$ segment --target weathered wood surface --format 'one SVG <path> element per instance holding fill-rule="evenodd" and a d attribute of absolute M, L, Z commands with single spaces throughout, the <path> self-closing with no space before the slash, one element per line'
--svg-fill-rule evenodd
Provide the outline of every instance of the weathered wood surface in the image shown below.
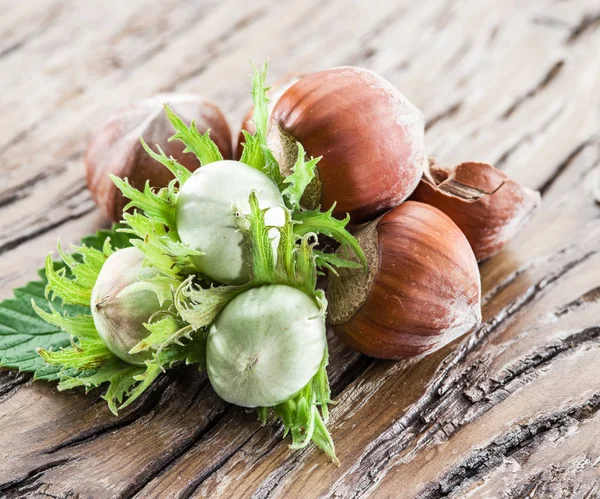
<path fill-rule="evenodd" d="M 0 5 L 0 169 L 0 298 L 9 297 L 12 288 L 31 280 L 58 238 L 75 241 L 105 224 L 86 191 L 81 160 L 88 133 L 113 110 L 137 98 L 166 90 L 200 91 L 222 104 L 235 129 L 248 107 L 248 60 L 261 61 L 270 55 L 272 81 L 289 72 L 304 72 L 341 64 L 363 65 L 383 73 L 426 113 L 429 153 L 443 161 L 478 160 L 493 162 L 517 180 L 543 192 L 543 206 L 525 230 L 507 249 L 481 266 L 484 294 L 484 324 L 480 329 L 425 359 L 387 363 L 360 357 L 331 339 L 331 379 L 340 404 L 333 408 L 330 426 L 342 465 L 336 469 L 315 449 L 292 453 L 276 427 L 259 427 L 254 415 L 220 402 L 203 376 L 189 369 L 171 373 L 133 408 L 114 418 L 96 394 L 59 393 L 51 386 L 11 373 L 0 373 L 0 494 L 6 497 L 318 497 L 600 497 L 600 208 L 593 199 L 600 180 L 600 5 L 597 0 L 395 1 L 204 1 L 192 2 L 131 0 L 98 2 L 1 0 Z"/>

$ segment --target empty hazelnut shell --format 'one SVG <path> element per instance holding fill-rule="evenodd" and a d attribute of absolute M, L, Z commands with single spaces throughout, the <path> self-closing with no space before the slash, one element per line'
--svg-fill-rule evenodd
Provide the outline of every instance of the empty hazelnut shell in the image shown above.
<path fill-rule="evenodd" d="M 143 187 L 148 180 L 153 187 L 164 187 L 174 177 L 165 167 L 154 160 L 145 152 L 140 142 L 141 136 L 152 149 L 157 143 L 168 156 L 172 156 L 191 171 L 201 166 L 193 153 L 183 153 L 185 145 L 179 141 L 167 141 L 176 132 L 166 117 L 164 106 L 165 102 L 187 125 L 194 119 L 199 133 L 204 133 L 210 128 L 210 138 L 215 142 L 225 159 L 232 159 L 232 141 L 230 129 L 225 117 L 217 105 L 202 96 L 185 94 L 161 94 L 127 107 L 115 113 L 91 135 L 85 157 L 87 184 L 93 198 L 106 217 L 115 222 L 121 220 L 123 208 L 128 202 L 110 179 L 108 173 L 127 179 L 138 189 Z"/>
<path fill-rule="evenodd" d="M 370 221 L 399 204 L 412 193 L 422 174 L 425 157 L 424 142 L 424 119 L 422 113 L 385 79 L 370 71 L 354 67 L 340 67 L 311 74 L 302 78 L 288 89 L 277 101 L 271 114 L 268 143 L 284 175 L 289 174 L 297 158 L 297 142 L 301 143 L 310 157 L 323 156 L 317 166 L 316 176 L 309 186 L 302 201 L 305 207 L 312 209 L 319 205 L 326 210 L 336 203 L 334 215 L 342 219 L 348 212 L 354 225 Z"/>
<path fill-rule="evenodd" d="M 395 359 L 420 355 L 435 351 L 478 325 L 481 320 L 480 297 L 481 293 L 479 270 L 473 253 L 463 233 L 446 215 L 432 206 L 409 200 L 359 230 L 356 234 L 370 266 L 368 272 L 356 269 L 339 269 L 339 276 L 330 275 L 327 293 L 329 321 L 335 333 L 346 343 L 360 352 L 376 358 Z M 342 256 L 348 257 L 347 252 L 340 248 Z"/>
<path fill-rule="evenodd" d="M 521 228 L 534 210 L 540 203 L 540 194 L 517 183 L 489 164 L 472 162 L 462 163 L 453 168 L 438 165 L 433 159 L 432 159 L 411 199 L 435 206 L 449 216 L 465 234 L 478 260 L 486 259 L 499 251 Z"/>

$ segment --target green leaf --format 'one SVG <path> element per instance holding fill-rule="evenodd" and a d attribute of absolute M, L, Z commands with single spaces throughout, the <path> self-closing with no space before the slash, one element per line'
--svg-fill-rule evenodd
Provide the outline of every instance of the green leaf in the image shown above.
<path fill-rule="evenodd" d="M 241 130 L 244 137 L 243 149 L 240 161 L 241 162 L 250 166 L 262 172 L 264 172 L 266 164 L 265 156 L 263 152 L 262 145 L 258 136 L 249 134 L 246 130 Z"/>
<path fill-rule="evenodd" d="M 224 160 L 217 146 L 210 138 L 210 130 L 203 135 L 198 132 L 194 120 L 188 128 L 183 121 L 165 104 L 164 107 L 168 118 L 177 133 L 168 140 L 179 140 L 186 145 L 184 152 L 192 152 L 196 155 L 202 166 L 214 162 Z"/>
<path fill-rule="evenodd" d="M 290 448 L 298 450 L 306 447 L 312 440 L 335 464 L 339 465 L 333 441 L 325 425 L 328 417 L 327 404 L 331 403 L 329 385 L 327 377 L 326 368 L 328 361 L 328 353 L 326 350 L 321 366 L 311 381 L 293 398 L 272 408 L 281 421 L 284 427 L 284 437 L 291 433 L 292 439 Z M 259 419 L 264 423 L 268 414 L 268 408 L 259 408 Z"/>
<path fill-rule="evenodd" d="M 313 250 L 315 254 L 317 266 L 327 269 L 335 275 L 338 275 L 336 268 L 345 268 L 362 269 L 363 267 L 360 263 L 343 258 L 336 254 L 332 253 L 326 253 L 319 250 Z"/>
<path fill-rule="evenodd" d="M 254 111 L 253 120 L 257 130 L 256 135 L 260 137 L 263 142 L 261 143 L 266 145 L 267 130 L 269 114 L 268 113 L 268 104 L 269 100 L 267 94 L 269 87 L 266 87 L 266 80 L 268 69 L 268 59 L 263 65 L 261 69 L 257 69 L 255 65 L 251 63 L 253 69 L 252 84 L 252 89 L 251 93 L 254 106 Z"/>
<path fill-rule="evenodd" d="M 34 299 L 31 299 L 31 305 L 34 310 L 44 321 L 61 329 L 72 336 L 80 338 L 96 338 L 98 334 L 95 327 L 92 316 L 82 314 L 74 316 L 62 315 L 56 311 L 56 309 L 49 304 L 50 312 L 47 312 L 36 305 Z"/>
<path fill-rule="evenodd" d="M 252 280 L 257 283 L 267 283 L 274 282 L 275 278 L 275 261 L 273 251 L 271 231 L 271 227 L 266 224 L 264 215 L 268 209 L 261 209 L 255 192 L 252 192 L 249 199 L 249 203 L 251 208 L 251 213 L 243 217 L 248 224 L 248 235 L 250 243 L 251 263 L 251 270 Z"/>
<path fill-rule="evenodd" d="M 154 267 L 166 276 L 178 282 L 182 277 L 197 273 L 192 261 L 193 256 L 203 255 L 202 253 L 192 249 L 180 242 L 177 232 L 173 229 L 167 229 L 163 223 L 137 212 L 132 214 L 127 213 L 123 216 L 127 226 L 121 229 L 122 232 L 132 234 L 138 238 L 131 242 L 146 255 L 145 264 Z"/>
<path fill-rule="evenodd" d="M 108 403 L 111 412 L 117 414 L 118 407 L 128 396 L 133 387 L 139 383 L 136 377 L 142 375 L 145 371 L 144 367 L 130 365 L 114 356 L 96 370 L 72 373 L 73 371 L 63 373 L 60 380 L 58 387 L 61 391 L 81 386 L 85 387 L 86 391 L 108 383 L 108 387 L 103 397 Z"/>
<path fill-rule="evenodd" d="M 175 177 L 179 184 L 179 188 L 181 188 L 192 174 L 186 167 L 182 165 L 172 157 L 167 157 L 158 144 L 156 146 L 159 152 L 158 154 L 151 149 L 146 143 L 143 138 L 139 138 L 144 149 L 153 159 L 167 167 Z"/>
<path fill-rule="evenodd" d="M 268 60 L 259 71 L 251 62 L 253 70 L 251 95 L 253 100 L 254 108 L 253 121 L 256 126 L 256 132 L 254 136 L 245 131 L 242 132 L 244 136 L 244 148 L 240 161 L 261 171 L 271 178 L 281 191 L 285 188 L 284 179 L 280 172 L 279 166 L 272 153 L 267 145 L 267 136 L 269 113 L 267 92 L 270 88 L 266 86 L 266 79 L 268 67 Z"/>
<path fill-rule="evenodd" d="M 187 327 L 179 320 L 172 315 L 163 315 L 165 316 L 157 320 L 144 324 L 144 327 L 151 333 L 132 348 L 128 353 L 133 354 L 152 349 L 157 349 L 178 341 L 187 334 L 192 332 L 191 327 Z"/>
<path fill-rule="evenodd" d="M 288 186 L 282 192 L 283 197 L 287 200 L 289 207 L 294 210 L 299 209 L 300 201 L 307 187 L 315 176 L 315 168 L 321 157 L 305 161 L 305 150 L 301 144 L 297 141 L 298 151 L 298 157 L 296 162 L 292 169 L 292 173 L 282 181 Z"/>
<path fill-rule="evenodd" d="M 249 289 L 250 285 L 234 286 L 221 286 L 204 288 L 194 283 L 193 279 L 189 277 L 178 289 L 175 295 L 175 305 L 179 314 L 184 321 L 191 325 L 194 330 L 202 329 L 207 327 L 213 322 L 220 311 L 234 298 L 243 292 Z"/>
<path fill-rule="evenodd" d="M 131 200 L 124 208 L 124 213 L 132 208 L 137 208 L 143 211 L 148 217 L 169 227 L 176 227 L 176 197 L 174 184 L 175 180 L 166 188 L 160 189 L 156 193 L 147 180 L 143 191 L 140 191 L 131 185 L 127 179 L 122 179 L 114 175 L 108 174 L 113 182 L 126 198 Z"/>
<path fill-rule="evenodd" d="M 363 252 L 358 242 L 345 228 L 350 220 L 349 214 L 344 220 L 339 220 L 333 217 L 334 204 L 327 212 L 322 212 L 318 210 L 296 211 L 294 213 L 293 218 L 297 223 L 294 228 L 297 234 L 301 236 L 310 233 L 322 234 L 331 237 L 337 241 L 343 246 L 350 248 L 358 258 L 361 263 L 363 268 L 367 271 L 367 262 Z"/>

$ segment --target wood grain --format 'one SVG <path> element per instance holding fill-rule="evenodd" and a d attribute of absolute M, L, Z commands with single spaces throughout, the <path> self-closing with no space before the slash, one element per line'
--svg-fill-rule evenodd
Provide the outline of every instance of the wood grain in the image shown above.
<path fill-rule="evenodd" d="M 485 322 L 481 328 L 426 358 L 393 363 L 376 361 L 355 354 L 331 337 L 331 380 L 339 403 L 333 408 L 330 426 L 342 466 L 335 468 L 315 449 L 292 453 L 277 426 L 259 427 L 255 415 L 220 402 L 203 375 L 192 369 L 180 369 L 163 378 L 140 402 L 115 419 L 95 394 L 59 393 L 50 385 L 29 382 L 26 376 L 0 372 L 0 494 L 4 497 L 413 497 L 600 497 L 600 412 L 600 207 L 593 198 L 600 187 L 600 11 L 597 0 L 396 1 L 240 1 L 109 1 L 91 4 L 74 1 L 1 2 L 0 27 L 0 143 L 0 254 L 0 299 L 32 278 L 57 240 L 75 241 L 105 225 L 86 190 L 82 160 L 88 134 L 117 107 L 160 91 L 179 90 L 200 92 L 222 104 L 235 131 L 249 105 L 248 59 L 258 62 L 271 57 L 271 82 L 290 72 L 305 72 L 351 63 L 378 71 L 403 91 L 426 114 L 428 151 L 446 164 L 475 159 L 496 164 L 514 179 L 543 192 L 542 207 L 526 228 L 505 250 L 481 265 Z"/>

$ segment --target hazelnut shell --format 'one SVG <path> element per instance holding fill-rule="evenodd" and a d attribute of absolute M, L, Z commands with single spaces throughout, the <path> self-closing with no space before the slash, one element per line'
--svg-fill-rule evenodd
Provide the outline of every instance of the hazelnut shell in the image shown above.
<path fill-rule="evenodd" d="M 450 168 L 439 165 L 433 159 L 432 159 L 411 199 L 432 205 L 444 212 L 456 223 L 466 236 L 478 260 L 484 260 L 501 250 L 517 233 L 540 203 L 540 194 L 518 184 L 501 171 L 486 163 L 466 162 Z"/>
<path fill-rule="evenodd" d="M 182 94 L 161 94 L 127 107 L 115 113 L 91 135 L 85 157 L 87 184 L 93 198 L 105 216 L 115 222 L 121 220 L 123 208 L 128 202 L 109 178 L 109 173 L 127 179 L 138 189 L 142 188 L 148 180 L 153 187 L 164 187 L 174 177 L 165 167 L 154 160 L 145 152 L 140 142 L 141 136 L 153 150 L 157 143 L 168 156 L 172 156 L 187 168 L 192 171 L 201 166 L 193 153 L 182 153 L 186 146 L 179 141 L 167 141 L 176 132 L 166 117 L 163 104 L 168 104 L 179 117 L 188 125 L 194 119 L 199 133 L 205 133 L 209 128 L 211 139 L 215 142 L 225 159 L 232 158 L 232 141 L 230 129 L 225 117 L 217 105 L 202 96 Z"/>
<path fill-rule="evenodd" d="M 481 293 L 479 272 L 476 260 L 465 236 L 450 218 L 432 206 L 412 201 L 408 201 L 364 227 L 356 235 L 369 261 L 369 272 L 352 269 L 339 269 L 339 276 L 330 275 L 327 297 L 329 301 L 329 320 L 335 333 L 347 344 L 362 353 L 376 358 L 395 359 L 421 355 L 435 351 L 478 325 L 481 320 L 480 297 Z"/>

